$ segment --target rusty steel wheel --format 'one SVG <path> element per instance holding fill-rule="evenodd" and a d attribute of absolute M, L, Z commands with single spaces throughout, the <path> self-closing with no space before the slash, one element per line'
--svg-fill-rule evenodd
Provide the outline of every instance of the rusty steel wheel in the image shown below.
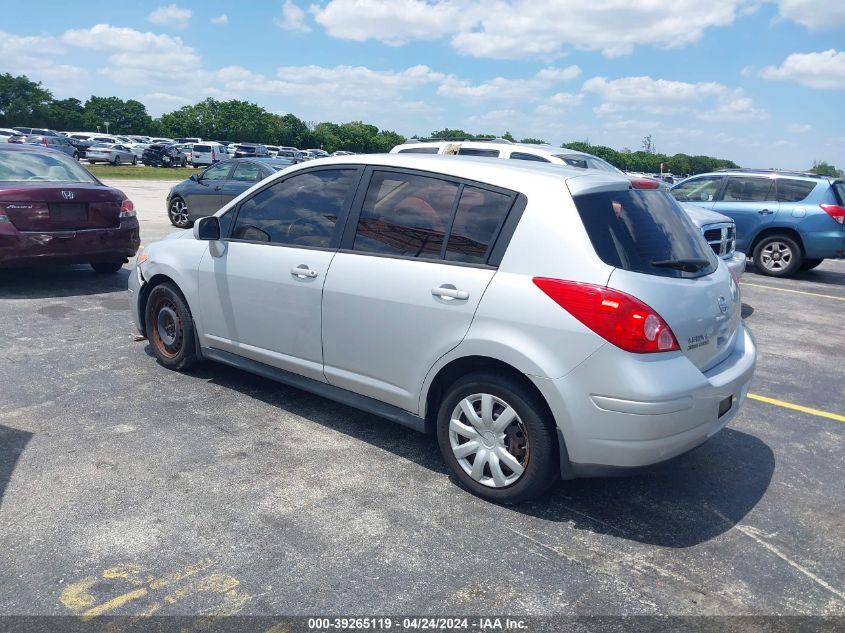
<path fill-rule="evenodd" d="M 169 282 L 154 287 L 150 292 L 147 302 L 145 325 L 152 350 L 158 361 L 164 366 L 179 370 L 186 369 L 196 361 L 196 353 L 194 345 L 194 326 L 190 311 L 184 298 L 176 287 Z"/>

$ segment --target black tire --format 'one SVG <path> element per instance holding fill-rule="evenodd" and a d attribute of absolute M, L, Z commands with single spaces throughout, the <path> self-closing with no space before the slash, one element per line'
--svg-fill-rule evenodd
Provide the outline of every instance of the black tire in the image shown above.
<path fill-rule="evenodd" d="M 88 161 L 90 165 L 94 165 L 95 163 L 95 161 L 92 161 L 90 160 Z"/>
<path fill-rule="evenodd" d="M 182 371 L 188 369 L 197 362 L 194 334 L 195 330 L 190 310 L 181 293 L 176 286 L 168 281 L 153 288 L 150 292 L 146 302 L 144 313 L 147 336 L 154 355 L 160 364 L 170 369 Z"/>
<path fill-rule="evenodd" d="M 814 259 L 804 259 L 800 269 L 803 271 L 811 270 L 817 267 L 822 263 L 823 263 L 824 259 L 812 258 Z"/>
<path fill-rule="evenodd" d="M 179 196 L 174 196 L 170 201 L 168 207 L 168 218 L 173 226 L 184 229 L 189 228 L 193 225 L 193 221 L 190 220 L 188 213 L 188 207 L 184 200 Z"/>
<path fill-rule="evenodd" d="M 123 261 L 117 261 L 115 262 L 101 262 L 89 263 L 96 273 L 101 274 L 112 274 L 117 272 L 123 268 Z"/>
<path fill-rule="evenodd" d="M 114 166 L 116 166 L 120 165 L 121 161 L 120 157 L 117 155 L 116 154 L 112 162 L 113 167 Z"/>
<path fill-rule="evenodd" d="M 786 277 L 792 275 L 801 268 L 803 261 L 803 255 L 800 247 L 791 237 L 781 234 L 772 234 L 761 239 L 753 250 L 753 261 L 758 272 L 764 275 L 776 277 Z"/>
<path fill-rule="evenodd" d="M 483 371 L 466 375 L 453 384 L 447 391 L 439 407 L 437 421 L 437 439 L 442 457 L 459 483 L 473 494 L 494 502 L 509 504 L 522 502 L 541 495 L 559 477 L 559 456 L 557 436 L 554 421 L 550 419 L 545 405 L 536 394 L 511 377 L 493 372 Z M 511 423 L 501 435 L 506 441 L 525 441 L 520 450 L 506 449 L 525 468 L 514 482 L 500 487 L 493 487 L 479 482 L 463 469 L 452 449 L 450 437 L 450 426 L 453 412 L 462 400 L 476 394 L 489 394 L 511 407 L 517 414 L 520 424 Z M 482 479 L 492 480 L 493 476 L 488 462 L 483 468 Z M 473 465 L 478 456 L 477 452 L 473 457 Z M 516 476 L 516 471 L 510 471 L 510 476 Z"/>
<path fill-rule="evenodd" d="M 183 168 L 186 167 L 187 163 L 187 159 L 185 158 L 183 158 L 181 163 L 181 167 Z"/>
<path fill-rule="evenodd" d="M 79 161 L 80 156 L 79 155 L 77 152 L 74 152 L 72 156 L 73 159 L 77 161 Z"/>
<path fill-rule="evenodd" d="M 137 157 L 134 157 L 134 155 L 131 163 L 133 166 L 137 165 Z"/>

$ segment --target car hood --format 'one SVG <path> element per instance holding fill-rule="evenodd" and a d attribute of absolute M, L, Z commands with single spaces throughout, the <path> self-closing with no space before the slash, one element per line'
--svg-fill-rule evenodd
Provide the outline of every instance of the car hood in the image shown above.
<path fill-rule="evenodd" d="M 701 207 L 690 203 L 679 203 L 684 210 L 699 228 L 705 225 L 709 224 L 727 222 L 732 224 L 733 220 L 727 216 Z"/>

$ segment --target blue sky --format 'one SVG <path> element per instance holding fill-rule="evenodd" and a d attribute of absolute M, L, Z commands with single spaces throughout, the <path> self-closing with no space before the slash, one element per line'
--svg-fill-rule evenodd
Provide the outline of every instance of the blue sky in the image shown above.
<path fill-rule="evenodd" d="M 278 113 L 292 112 L 308 122 L 363 120 L 410 136 L 448 127 L 471 131 L 539 137 L 556 144 L 573 139 L 637 150 L 644 135 L 651 134 L 658 151 L 698 153 L 730 158 L 745 166 L 807 168 L 817 159 L 845 167 L 845 0 L 545 0 L 361 0 L 230 2 L 52 2 L 4 0 L 0 30 L 0 70 L 40 80 L 58 97 L 116 96 L 142 100 L 153 116 L 208 97 L 248 99 Z"/>

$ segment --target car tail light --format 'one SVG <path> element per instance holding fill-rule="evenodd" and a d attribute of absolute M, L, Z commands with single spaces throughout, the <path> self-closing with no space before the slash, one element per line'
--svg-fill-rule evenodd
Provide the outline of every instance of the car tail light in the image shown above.
<path fill-rule="evenodd" d="M 635 353 L 648 353 L 674 351 L 680 349 L 674 334 L 661 316 L 640 300 L 623 292 L 597 285 L 537 277 L 532 281 L 548 296 L 580 322 L 609 342 L 624 350 Z"/>
<path fill-rule="evenodd" d="M 134 207 L 134 203 L 128 199 L 122 200 L 119 218 L 131 218 L 136 217 L 136 213 Z"/>
<path fill-rule="evenodd" d="M 820 207 L 836 222 L 841 225 L 845 224 L 845 209 L 841 206 L 833 204 L 820 204 Z"/>
<path fill-rule="evenodd" d="M 43 144 L 46 146 L 48 146 L 48 141 L 46 137 L 43 137 Z"/>
<path fill-rule="evenodd" d="M 659 189 L 661 184 L 657 181 L 650 178 L 643 178 L 641 179 L 631 179 L 631 184 L 632 188 L 637 189 Z"/>

